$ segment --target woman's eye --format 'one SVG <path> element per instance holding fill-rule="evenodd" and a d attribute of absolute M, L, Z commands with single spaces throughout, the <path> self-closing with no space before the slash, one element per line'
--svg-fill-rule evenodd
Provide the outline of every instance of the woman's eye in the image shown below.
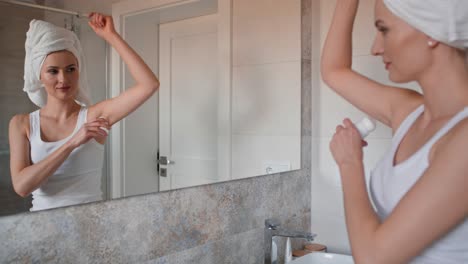
<path fill-rule="evenodd" d="M 384 34 L 386 34 L 388 32 L 388 28 L 380 27 L 379 26 L 378 31 L 379 31 L 383 33 Z"/>
<path fill-rule="evenodd" d="M 51 70 L 46 71 L 51 74 L 56 74 L 59 72 L 56 70 L 51 69 Z"/>
<path fill-rule="evenodd" d="M 68 72 L 72 72 L 76 71 L 76 68 L 72 67 L 73 68 L 68 68 L 67 72 L 68 70 Z"/>

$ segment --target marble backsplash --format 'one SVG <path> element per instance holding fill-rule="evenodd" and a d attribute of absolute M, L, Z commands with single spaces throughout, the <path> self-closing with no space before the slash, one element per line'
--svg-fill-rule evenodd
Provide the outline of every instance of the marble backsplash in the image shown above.
<path fill-rule="evenodd" d="M 263 258 L 263 222 L 265 218 L 276 217 L 281 220 L 285 226 L 308 230 L 310 226 L 310 186 L 309 177 L 302 174 L 301 170 L 283 175 L 276 175 L 205 186 L 111 201 L 1 218 L 0 232 L 2 239 L 0 250 L 0 258 L 2 262 L 31 263 L 41 262 L 62 263 L 206 263 L 262 263 L 257 260 Z M 215 261 L 226 257 L 226 262 Z M 248 257 L 244 262 L 238 259 Z M 209 261 L 201 260 L 207 258 L 213 259 Z"/>
<path fill-rule="evenodd" d="M 277 217 L 287 227 L 301 230 L 310 231 L 311 203 L 311 69 L 311 26 L 312 0 L 302 0 L 302 122 L 301 155 L 302 169 L 295 171 L 159 193 L 40 212 L 15 215 L 0 218 L 0 263 L 182 263 L 263 263 L 263 228 L 265 218 Z"/>

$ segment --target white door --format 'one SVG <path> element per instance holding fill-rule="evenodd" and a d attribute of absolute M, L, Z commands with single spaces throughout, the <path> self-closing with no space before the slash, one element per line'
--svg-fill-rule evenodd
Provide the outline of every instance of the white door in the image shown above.
<path fill-rule="evenodd" d="M 191 107 L 201 104 L 208 113 L 193 116 L 185 115 L 183 119 L 176 119 L 184 110 L 177 111 L 163 122 L 158 119 L 161 107 L 168 108 L 168 104 L 172 104 L 172 110 L 179 101 L 167 94 L 162 96 L 169 99 L 161 99 L 167 106 L 160 106 L 160 91 L 173 93 L 171 85 L 166 91 L 163 83 L 158 93 L 152 97 L 133 113 L 113 126 L 110 141 L 109 169 L 111 173 L 109 190 L 112 198 L 116 198 L 168 189 L 200 184 L 231 179 L 231 106 L 232 54 L 232 0 L 217 0 L 217 18 L 213 16 L 210 30 L 190 33 L 186 34 L 186 40 L 196 42 L 196 35 L 205 34 L 205 41 L 217 35 L 217 39 L 210 44 L 212 48 L 208 54 L 196 59 L 185 57 L 184 64 L 180 64 L 181 57 L 174 56 L 166 59 L 172 66 L 187 67 L 191 66 L 195 70 L 191 73 L 191 88 L 206 92 L 213 91 L 210 86 L 196 87 L 196 82 L 206 77 L 195 73 L 203 67 L 217 72 L 208 76 L 217 78 L 217 111 L 211 112 L 213 105 L 201 100 L 211 98 L 212 94 L 202 98 L 198 93 L 193 98 Z M 165 70 L 160 68 L 159 64 L 168 65 L 160 61 L 159 25 L 171 21 L 186 22 L 190 28 L 196 27 L 197 18 L 181 21 L 181 17 L 196 17 L 200 10 L 191 8 L 191 4 L 199 3 L 204 11 L 212 4 L 212 0 L 162 0 L 146 1 L 122 0 L 112 5 L 112 14 L 117 29 L 160 78 Z M 169 178 L 162 179 L 163 188 L 159 187 L 159 178 L 156 163 L 156 155 L 158 148 L 171 158 L 178 159 L 177 155 L 197 157 L 199 165 L 189 159 L 184 159 L 169 168 L 169 176 L 173 175 L 175 170 L 187 163 L 190 167 L 179 171 L 191 171 L 190 176 L 196 175 L 198 177 L 176 178 L 171 186 Z M 111 48 L 111 79 L 108 93 L 110 97 L 114 97 L 133 84 L 131 76 L 126 71 L 122 60 L 115 50 Z M 193 130 L 189 138 L 186 133 L 181 140 L 191 140 L 189 145 L 170 137 L 179 136 L 182 125 Z M 213 114 L 217 112 L 217 126 L 213 131 Z M 218 60 L 214 64 L 216 68 L 206 67 L 213 58 Z M 192 123 L 177 125 L 175 121 L 186 122 L 190 116 Z M 175 47 L 179 47 L 185 42 L 174 39 Z M 217 156 L 217 169 L 212 166 Z M 185 44 L 192 50 L 196 45 Z M 181 149 L 179 144 L 186 147 L 191 151 Z M 201 173 L 192 173 L 197 167 Z M 160 137 L 159 133 L 166 133 L 167 136 Z M 201 117 L 210 121 L 194 119 Z M 176 8 L 180 11 L 175 12 L 170 8 Z M 217 137 L 217 145 L 212 139 Z M 177 48 L 170 51 L 177 53 Z M 190 105 L 183 105 L 187 110 Z M 160 131 L 160 126 L 166 130 Z M 160 147 L 160 141 L 164 145 Z M 198 149 L 199 153 L 194 152 Z"/>
<path fill-rule="evenodd" d="M 166 157 L 170 161 L 170 165 L 160 165 L 159 182 L 160 191 L 190 186 L 210 183 L 218 181 L 218 67 L 218 31 L 217 15 L 213 14 L 169 23 L 160 24 L 159 33 L 159 71 L 160 75 L 159 106 L 159 137 L 160 157 Z"/>

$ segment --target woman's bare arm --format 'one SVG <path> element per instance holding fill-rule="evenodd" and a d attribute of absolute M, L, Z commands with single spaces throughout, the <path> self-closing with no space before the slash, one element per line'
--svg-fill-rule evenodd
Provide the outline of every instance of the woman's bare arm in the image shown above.
<path fill-rule="evenodd" d="M 353 26 L 359 3 L 359 0 L 339 0 L 336 5 L 333 19 L 323 48 L 321 62 L 321 74 L 325 83 L 341 96 L 356 107 L 385 124 L 394 128 L 399 125 L 399 121 L 417 106 L 422 103 L 420 94 L 411 90 L 388 86 L 382 84 L 374 81 L 356 72 L 352 68 L 352 36 Z"/>
<path fill-rule="evenodd" d="M 468 193 L 465 189 L 468 185 L 468 163 L 465 158 L 468 147 L 468 120 L 458 125 L 437 149 L 428 169 L 402 199 L 387 219 L 382 224 L 373 210 L 367 194 L 362 161 L 350 162 L 341 162 L 340 169 L 343 185 L 347 227 L 350 239 L 353 256 L 357 263 L 406 263 L 418 255 L 435 241 L 449 232 L 468 217 Z M 344 153 L 341 149 L 358 149 L 356 148 L 346 148 L 344 142 L 355 136 L 355 142 L 361 141 L 356 130 L 353 136 L 337 133 L 332 142 L 332 150 Z M 348 119 L 345 124 L 349 127 L 353 126 Z M 340 155 L 344 157 L 351 155 Z"/>
<path fill-rule="evenodd" d="M 15 192 L 20 196 L 25 197 L 29 195 L 43 184 L 61 165 L 68 157 L 73 150 L 77 147 L 93 138 L 102 137 L 108 134 L 98 127 L 110 128 L 105 120 L 97 120 L 86 124 L 68 141 L 40 162 L 33 165 L 30 156 L 30 145 L 28 137 L 29 123 L 29 115 L 17 115 L 12 118 L 9 125 L 10 164 L 12 181 Z"/>

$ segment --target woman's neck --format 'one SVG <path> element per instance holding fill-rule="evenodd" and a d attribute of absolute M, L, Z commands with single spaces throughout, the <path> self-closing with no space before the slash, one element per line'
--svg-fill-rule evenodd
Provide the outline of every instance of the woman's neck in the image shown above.
<path fill-rule="evenodd" d="M 81 106 L 74 101 L 75 100 L 67 101 L 58 100 L 52 97 L 49 97 L 45 106 L 41 108 L 41 115 L 46 115 L 54 119 L 59 120 L 67 119 L 81 109 Z"/>
<path fill-rule="evenodd" d="M 425 119 L 429 121 L 452 116 L 460 111 L 465 107 L 468 106 L 468 69 L 464 58 L 462 58 L 453 53 L 453 56 L 437 57 L 432 65 L 421 77 L 418 82 L 423 91 L 425 110 Z"/>

